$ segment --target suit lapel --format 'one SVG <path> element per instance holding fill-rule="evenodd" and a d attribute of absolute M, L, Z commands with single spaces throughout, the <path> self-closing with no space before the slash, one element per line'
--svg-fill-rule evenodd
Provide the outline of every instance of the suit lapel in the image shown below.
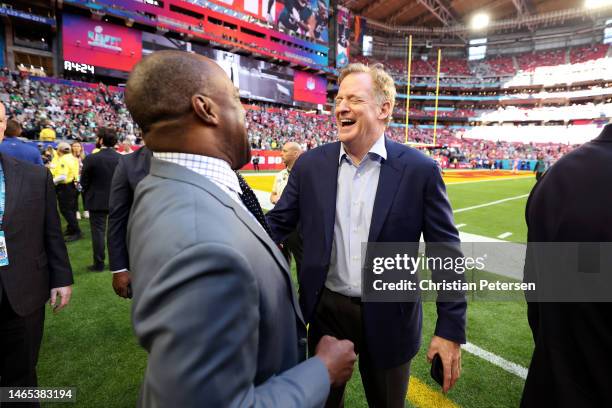
<path fill-rule="evenodd" d="M 328 148 L 324 148 L 325 159 L 315 173 L 325 175 L 317 180 L 321 197 L 323 212 L 322 216 L 325 244 L 325 248 L 331 248 L 333 240 L 333 236 L 335 220 L 338 177 L 339 166 L 340 142 L 336 142 Z"/>
<path fill-rule="evenodd" d="M 12 160 L 4 156 L 0 156 L 0 159 L 2 163 L 2 167 L 4 174 L 6 194 L 5 203 L 5 207 L 2 229 L 7 230 L 5 220 L 11 221 L 17 205 L 21 202 L 20 198 L 23 176 L 21 164 L 16 160 Z M 10 165 L 6 162 L 11 161 Z"/>
<path fill-rule="evenodd" d="M 291 299 L 296 313 L 302 322 L 304 321 L 295 293 L 286 260 L 276 245 L 261 226 L 248 211 L 232 199 L 209 179 L 188 169 L 173 163 L 165 162 L 153 157 L 151 160 L 151 169 L 150 174 L 162 177 L 175 179 L 179 181 L 186 182 L 203 189 L 211 194 L 221 202 L 225 206 L 232 208 L 237 217 L 268 249 L 281 269 L 290 290 Z"/>
<path fill-rule="evenodd" d="M 379 179 L 373 209 L 368 241 L 373 242 L 377 241 L 390 208 L 392 205 L 397 191 L 401 181 L 403 167 L 398 159 L 401 152 L 396 144 L 385 138 L 385 144 L 387 151 L 387 159 L 383 161 L 381 165 Z"/>

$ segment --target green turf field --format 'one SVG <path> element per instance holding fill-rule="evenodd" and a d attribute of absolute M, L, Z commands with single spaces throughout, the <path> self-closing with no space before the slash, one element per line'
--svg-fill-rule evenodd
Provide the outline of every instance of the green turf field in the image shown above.
<path fill-rule="evenodd" d="M 135 405 L 146 362 L 146 355 L 138 345 L 132 333 L 130 321 L 130 302 L 116 296 L 112 290 L 110 272 L 98 273 L 87 272 L 85 267 L 91 263 L 91 251 L 88 222 L 84 219 L 81 223 L 86 239 L 68 245 L 75 276 L 73 297 L 70 306 L 58 315 L 47 314 L 45 333 L 38 366 L 40 386 L 65 386 L 77 388 L 77 407 L 131 407 Z M 468 309 L 468 342 L 526 368 L 533 348 L 527 323 L 525 303 L 516 302 L 493 303 L 473 302 Z M 523 379 L 473 354 L 463 351 L 463 376 L 447 397 L 456 405 L 466 407 L 516 407 L 519 403 Z M 524 208 L 527 198 L 521 198 L 456 214 L 456 224 L 466 224 L 461 231 L 493 238 L 508 231 L 513 234 L 506 239 L 518 242 L 525 242 Z M 461 209 L 527 194 L 535 183 L 530 179 L 521 179 L 449 185 L 448 192 L 454 209 Z M 439 389 L 430 378 L 425 353 L 435 322 L 435 304 L 425 303 L 423 335 L 423 347 L 412 363 L 412 375 L 432 389 Z M 346 407 L 367 407 L 357 369 L 347 389 Z M 413 405 L 407 401 L 407 406 L 427 406 L 421 404 Z"/>

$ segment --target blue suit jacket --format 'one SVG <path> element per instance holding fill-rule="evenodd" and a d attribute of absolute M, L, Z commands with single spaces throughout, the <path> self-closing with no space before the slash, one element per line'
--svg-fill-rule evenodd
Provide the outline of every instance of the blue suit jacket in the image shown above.
<path fill-rule="evenodd" d="M 41 154 L 36 147 L 17 138 L 13 137 L 5 137 L 3 142 L 0 145 L 0 152 L 6 155 L 11 156 L 17 159 L 42 166 L 43 164 Z"/>
<path fill-rule="evenodd" d="M 335 219 L 338 166 L 340 141 L 319 147 L 301 155 L 291 172 L 288 184 L 275 208 L 266 215 L 276 243 L 282 242 L 298 224 L 304 239 L 304 255 L 301 269 L 298 273 L 300 288 L 300 302 L 305 320 L 310 321 L 323 289 L 330 263 Z M 382 163 L 369 234 L 369 242 L 418 242 L 422 233 L 426 242 L 459 242 L 458 233 L 454 225 L 452 213 L 439 168 L 433 160 L 414 149 L 385 139 L 387 158 Z M 366 343 L 377 365 L 384 367 L 394 367 L 411 359 L 418 352 L 422 322 L 422 309 L 420 303 L 369 303 L 363 303 L 363 317 Z M 460 343 L 465 343 L 466 302 L 443 303 L 437 303 L 438 316 L 435 335 Z"/>

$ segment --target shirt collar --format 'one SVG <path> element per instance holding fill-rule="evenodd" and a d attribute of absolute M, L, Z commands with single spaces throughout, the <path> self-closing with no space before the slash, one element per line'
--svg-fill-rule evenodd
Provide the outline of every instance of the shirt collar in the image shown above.
<path fill-rule="evenodd" d="M 385 138 L 383 133 L 377 140 L 365 156 L 373 160 L 387 160 L 387 151 L 385 145 Z M 346 152 L 343 144 L 341 143 L 340 145 L 339 164 L 341 164 L 343 158 L 345 158 L 351 162 L 352 162 L 349 155 Z"/>
<path fill-rule="evenodd" d="M 204 176 L 238 194 L 243 194 L 236 173 L 232 170 L 230 165 L 225 161 L 220 159 L 207 156 L 186 153 L 166 152 L 153 152 L 154 157 L 162 160 L 171 162 L 185 167 L 199 174 Z"/>

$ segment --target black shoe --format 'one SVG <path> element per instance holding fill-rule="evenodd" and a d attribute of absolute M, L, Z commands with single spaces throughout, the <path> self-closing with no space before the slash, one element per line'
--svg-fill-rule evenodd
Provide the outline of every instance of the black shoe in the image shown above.
<path fill-rule="evenodd" d="M 100 266 L 95 265 L 91 265 L 87 267 L 87 270 L 93 272 L 103 272 L 104 270 L 104 265 Z"/>
<path fill-rule="evenodd" d="M 65 238 L 65 242 L 71 242 L 76 241 L 82 238 L 82 233 L 79 232 L 71 235 L 67 235 Z"/>

